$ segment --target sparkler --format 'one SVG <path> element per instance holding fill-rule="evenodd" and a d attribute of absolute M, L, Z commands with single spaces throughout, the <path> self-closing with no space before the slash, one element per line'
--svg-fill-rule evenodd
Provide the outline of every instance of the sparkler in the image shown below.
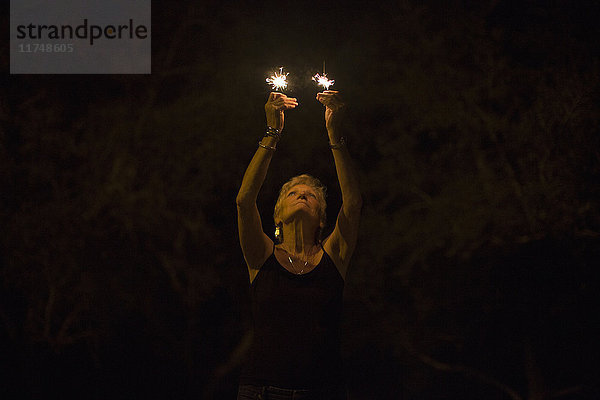
<path fill-rule="evenodd" d="M 279 75 L 277 72 L 273 75 L 270 77 L 266 79 L 266 82 L 272 86 L 272 89 L 277 90 L 281 90 L 286 88 L 288 84 L 287 80 L 287 76 L 289 73 L 282 74 L 283 67 L 280 67 L 279 70 Z"/>
<path fill-rule="evenodd" d="M 313 81 L 317 82 L 317 84 L 323 86 L 325 90 L 328 90 L 330 86 L 334 84 L 334 80 L 330 80 L 328 79 L 326 74 L 324 72 L 322 76 L 318 74 L 314 75 L 312 78 Z"/>
<path fill-rule="evenodd" d="M 318 74 L 314 75 L 312 78 L 313 81 L 317 82 L 317 84 L 323 86 L 325 90 L 328 90 L 330 86 L 334 84 L 334 80 L 329 80 L 325 72 L 325 59 L 323 62 L 323 74 L 322 76 Z"/>

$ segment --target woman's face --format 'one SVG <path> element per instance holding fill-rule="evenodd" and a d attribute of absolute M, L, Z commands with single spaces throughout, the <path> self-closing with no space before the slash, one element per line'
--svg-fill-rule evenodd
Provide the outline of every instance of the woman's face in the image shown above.
<path fill-rule="evenodd" d="M 283 199 L 280 215 L 281 219 L 285 222 L 289 219 L 297 215 L 306 215 L 319 222 L 319 217 L 320 207 L 316 192 L 312 187 L 304 184 L 299 184 L 290 188 Z"/>

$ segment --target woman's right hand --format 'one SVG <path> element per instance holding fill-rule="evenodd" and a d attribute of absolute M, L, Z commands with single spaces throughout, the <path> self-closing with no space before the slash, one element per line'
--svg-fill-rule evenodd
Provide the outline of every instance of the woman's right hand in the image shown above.
<path fill-rule="evenodd" d="M 281 132 L 284 126 L 284 111 L 286 110 L 295 108 L 298 104 L 297 99 L 289 97 L 282 93 L 276 92 L 271 92 L 265 106 L 265 110 L 267 125 L 273 128 L 277 129 Z"/>

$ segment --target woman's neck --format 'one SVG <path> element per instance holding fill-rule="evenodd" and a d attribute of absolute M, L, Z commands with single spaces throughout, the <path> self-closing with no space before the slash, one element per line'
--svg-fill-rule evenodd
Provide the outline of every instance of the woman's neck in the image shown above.
<path fill-rule="evenodd" d="M 293 255 L 302 255 L 309 256 L 315 253 L 314 248 L 316 244 L 316 240 L 315 235 L 318 228 L 305 223 L 300 219 L 283 225 L 283 241 L 281 245 L 287 252 Z"/>

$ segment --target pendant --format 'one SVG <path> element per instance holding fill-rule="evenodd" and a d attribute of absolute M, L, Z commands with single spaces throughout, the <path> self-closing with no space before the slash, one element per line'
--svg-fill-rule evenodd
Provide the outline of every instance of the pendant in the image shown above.
<path fill-rule="evenodd" d="M 305 261 L 304 265 L 300 272 L 294 272 L 298 275 L 301 275 L 303 273 L 304 269 L 307 265 L 308 261 Z M 288 256 L 288 259 L 291 265 L 293 270 L 295 270 L 295 268 L 292 260 L 290 256 Z"/>

